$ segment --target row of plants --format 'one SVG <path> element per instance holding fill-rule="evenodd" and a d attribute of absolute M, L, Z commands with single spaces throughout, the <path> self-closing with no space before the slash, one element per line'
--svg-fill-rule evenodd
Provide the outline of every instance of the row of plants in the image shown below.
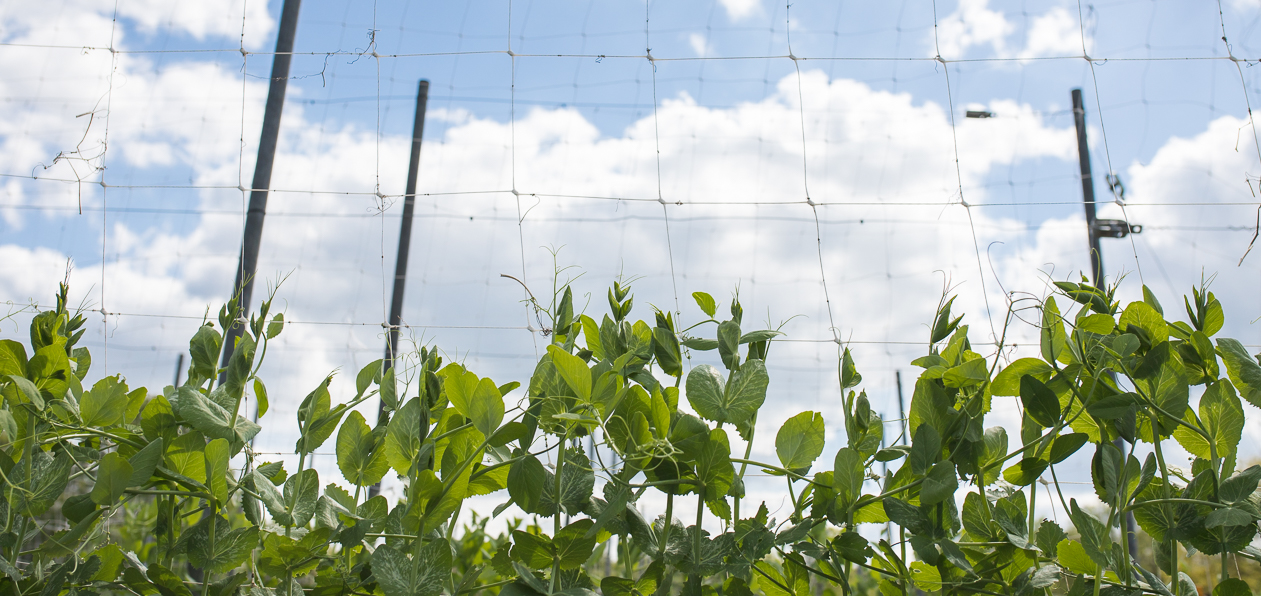
<path fill-rule="evenodd" d="M 190 340 L 187 381 L 152 393 L 111 375 L 89 384 L 90 353 L 77 345 L 86 324 L 61 286 L 55 308 L 32 317 L 29 343 L 0 339 L 0 592 L 16 596 L 105 593 L 172 596 L 372 595 L 633 596 L 805 596 L 821 588 L 841 594 L 877 589 L 886 596 L 916 593 L 1187 596 L 1197 590 L 1183 570 L 1186 554 L 1221 557 L 1214 596 L 1252 594 L 1231 561 L 1257 562 L 1261 467 L 1237 468 L 1245 401 L 1261 407 L 1261 365 L 1236 339 L 1214 338 L 1225 322 L 1221 304 L 1203 287 L 1184 300 L 1187 321 L 1173 321 L 1152 293 L 1122 307 L 1111 288 L 1083 283 L 1057 282 L 1052 297 L 1013 302 L 1007 323 L 1030 316 L 1040 335 L 1038 355 L 1005 362 L 1003 340 L 979 353 L 949 299 L 938 304 L 901 438 L 884 434 L 903 425 L 874 412 L 849 349 L 837 359 L 843 418 L 826 422 L 820 412 L 800 412 L 777 429 L 774 462 L 754 460 L 752 448 L 771 380 L 766 364 L 780 331 L 748 328 L 736 297 L 722 315 L 713 296 L 693 293 L 701 321 L 681 329 L 673 313 L 656 311 L 651 320 L 633 320 L 630 288 L 614 282 L 601 320 L 575 310 L 572 288 L 562 284 L 538 310 L 549 344 L 526 383 L 492 381 L 424 347 L 399 369 L 372 362 L 355 375 L 355 394 L 333 399 L 329 375 L 297 407 L 296 466 L 263 460 L 251 447 L 262 427 L 244 415 L 248 396 L 265 419 L 269 392 L 258 374 L 269 344 L 286 326 L 268 298 L 246 322 L 233 301 Z M 1091 506 L 1064 497 L 1055 468 L 1080 451 L 1088 451 L 1096 502 Z M 745 496 L 750 472 L 780 477 L 790 500 L 779 516 Z M 1154 544 L 1154 559 L 1141 564 L 1119 531 L 1130 514 Z M 1019 433 L 984 422 L 993 408 L 1015 404 L 1022 415 Z M 321 478 L 310 459 L 331 440 L 341 478 Z M 636 505 L 653 492 L 664 498 L 665 515 L 647 518 Z M 388 474 L 401 480 L 401 497 L 389 501 L 374 489 Z M 487 518 L 521 515 L 501 537 L 486 533 Z M 246 326 L 223 369 L 224 328 Z M 495 511 L 465 511 L 470 497 L 500 495 Z M 843 426 L 843 445 L 825 456 L 827 423 Z M 1174 442 L 1195 458 L 1186 466 L 1165 457 Z M 1037 516 L 1051 505 L 1069 514 L 1065 526 Z M 359 405 L 380 403 L 382 415 L 371 425 Z M 705 351 L 716 365 L 688 363 Z"/>

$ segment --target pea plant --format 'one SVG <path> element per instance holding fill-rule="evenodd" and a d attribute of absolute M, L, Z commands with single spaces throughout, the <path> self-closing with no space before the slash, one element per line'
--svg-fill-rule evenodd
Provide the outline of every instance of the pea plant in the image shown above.
<path fill-rule="evenodd" d="M 261 460 L 251 443 L 262 427 L 244 415 L 244 403 L 254 400 L 260 420 L 268 413 L 268 391 L 257 372 L 286 320 L 265 300 L 247 322 L 233 301 L 193 334 L 187 381 L 156 392 L 130 388 L 116 375 L 86 384 L 92 357 L 79 343 L 85 318 L 69 310 L 63 284 L 54 308 L 31 319 L 29 344 L 0 339 L 0 589 L 14 595 L 123 594 L 173 596 L 458 596 L 475 593 L 508 596 L 793 596 L 878 590 L 886 596 L 928 592 L 999 595 L 1188 596 L 1197 590 L 1178 562 L 1192 552 L 1222 557 L 1214 596 L 1251 594 L 1230 561 L 1261 559 L 1253 545 L 1261 515 L 1261 467 L 1237 468 L 1245 401 L 1261 407 L 1261 364 L 1236 340 L 1215 337 L 1225 322 L 1220 302 L 1204 287 L 1183 301 L 1189 321 L 1169 321 L 1154 294 L 1122 307 L 1113 288 L 1058 281 L 1055 296 L 1014 303 L 1008 319 L 1031 318 L 1040 335 L 1038 354 L 1001 365 L 1004 345 L 991 355 L 976 352 L 950 298 L 937 305 L 902 437 L 886 436 L 887 421 L 874 411 L 848 348 L 837 359 L 844 441 L 827 463 L 824 415 L 806 410 L 787 419 L 774 438 L 776 462 L 756 460 L 753 447 L 770 380 L 766 363 L 780 330 L 746 329 L 738 297 L 723 315 L 710 294 L 693 293 L 701 322 L 681 329 L 673 313 L 656 311 L 651 321 L 633 320 L 630 287 L 614 282 L 602 320 L 575 311 L 573 289 L 561 284 L 546 305 L 534 303 L 550 342 L 527 382 L 496 383 L 424 347 L 399 369 L 375 361 L 356 373 L 355 393 L 333 402 L 331 375 L 318 382 L 297 407 L 296 467 Z M 1096 501 L 1065 500 L 1055 466 L 1086 449 Z M 750 471 L 782 481 L 790 504 L 777 518 L 745 493 Z M 1154 560 L 1140 562 L 1122 533 L 1130 514 L 1157 545 Z M 984 421 L 997 403 L 1022 416 L 1018 439 Z M 310 457 L 332 438 L 340 479 L 321 479 Z M 223 368 L 224 329 L 246 327 Z M 665 514 L 649 520 L 638 506 L 647 496 L 665 503 Z M 488 519 L 520 514 L 499 537 L 487 532 Z M 401 495 L 389 500 L 375 489 L 388 475 L 397 478 Z M 470 498 L 489 495 L 502 503 L 491 512 L 472 510 Z M 1066 512 L 1068 527 L 1037 516 L 1049 506 Z M 1166 457 L 1173 442 L 1194 458 L 1182 466 Z M 383 415 L 371 425 L 358 406 L 379 404 Z M 705 351 L 716 364 L 688 365 Z"/>

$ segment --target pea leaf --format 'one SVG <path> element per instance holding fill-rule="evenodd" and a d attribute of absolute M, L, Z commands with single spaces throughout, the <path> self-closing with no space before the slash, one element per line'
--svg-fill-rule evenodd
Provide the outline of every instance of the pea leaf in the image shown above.
<path fill-rule="evenodd" d="M 577 397 L 584 401 L 590 401 L 592 393 L 592 379 L 591 370 L 582 359 L 565 351 L 558 346 L 552 345 L 548 347 L 548 352 L 560 375 L 565 382 L 574 392 Z"/>
<path fill-rule="evenodd" d="M 581 519 L 562 528 L 553 541 L 555 547 L 556 555 L 560 560 L 560 569 L 576 569 L 586 562 L 591 555 L 597 543 L 596 536 L 587 536 L 588 531 L 595 523 L 589 519 Z"/>
<path fill-rule="evenodd" d="M 345 478 L 354 485 L 364 487 L 378 483 L 390 467 L 377 433 L 368 427 L 363 416 L 357 411 L 352 411 L 345 419 L 339 431 L 336 444 L 337 460 L 338 466 Z"/>
<path fill-rule="evenodd" d="M 94 385 L 91 391 L 85 392 L 80 399 L 79 408 L 85 426 L 94 427 L 105 427 L 115 425 L 122 422 L 128 406 L 127 387 L 120 377 L 104 377 Z"/>
<path fill-rule="evenodd" d="M 711 318 L 715 316 L 717 307 L 716 302 L 712 296 L 707 293 L 698 291 L 691 294 L 693 298 L 704 313 Z"/>
<path fill-rule="evenodd" d="M 319 483 L 318 473 L 313 469 L 306 469 L 291 476 L 285 481 L 283 489 L 284 507 L 292 518 L 292 525 L 296 527 L 303 527 L 310 521 L 314 514 L 318 499 Z"/>
<path fill-rule="evenodd" d="M 371 556 L 373 576 L 384 591 L 386 596 L 436 596 L 441 593 L 445 579 L 451 575 L 452 558 L 449 545 L 446 540 L 439 539 L 431 541 L 424 545 L 418 540 L 410 558 L 404 553 L 389 545 L 381 545 Z"/>
<path fill-rule="evenodd" d="M 98 466 L 96 482 L 91 492 L 92 501 L 103 506 L 111 506 L 121 497 L 131 478 L 133 471 L 131 464 L 124 458 L 116 452 L 110 452 L 103 456 Z"/>
<path fill-rule="evenodd" d="M 958 488 L 958 476 L 953 462 L 946 461 L 935 464 L 925 477 L 921 486 L 920 499 L 922 506 L 932 505 L 942 502 L 951 497 Z"/>
<path fill-rule="evenodd" d="M 1226 365 L 1229 378 L 1239 390 L 1243 398 L 1256 406 L 1261 407 L 1261 365 L 1250 355 L 1239 341 L 1229 338 L 1219 338 L 1217 342 L 1218 352 Z"/>
<path fill-rule="evenodd" d="M 1020 395 L 1026 411 L 1034 420 L 1044 427 L 1054 427 L 1059 421 L 1061 413 L 1059 401 L 1054 392 L 1046 385 L 1031 375 L 1025 375 L 1020 378 Z"/>
<path fill-rule="evenodd" d="M 216 500 L 222 504 L 226 504 L 228 496 L 227 476 L 229 459 L 230 459 L 229 446 L 226 440 L 219 438 L 208 442 L 204 448 L 207 484 Z"/>
<path fill-rule="evenodd" d="M 807 470 L 821 454 L 825 443 L 825 429 L 823 416 L 816 412 L 807 411 L 800 413 L 786 421 L 777 434 L 775 444 L 778 457 L 785 468 L 793 470 Z"/>

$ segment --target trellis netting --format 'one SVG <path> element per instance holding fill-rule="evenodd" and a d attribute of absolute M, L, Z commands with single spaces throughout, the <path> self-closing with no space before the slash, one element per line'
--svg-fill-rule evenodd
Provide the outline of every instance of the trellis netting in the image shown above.
<path fill-rule="evenodd" d="M 686 326 L 703 319 L 690 293 L 708 291 L 726 304 L 737 291 L 749 321 L 786 332 L 773 348 L 767 430 L 803 409 L 840 421 L 836 360 L 842 343 L 852 348 L 873 402 L 898 437 L 898 372 L 906 403 L 937 298 L 948 289 L 985 356 L 1007 360 L 1037 340 L 1036 330 L 1008 312 L 1014 298 L 1047 295 L 1050 280 L 1076 279 L 1089 270 L 1071 89 L 1082 88 L 1100 216 L 1143 225 L 1143 234 L 1103 241 L 1104 267 L 1129 300 L 1148 284 L 1172 312 L 1191 287 L 1207 279 L 1231 316 L 1223 333 L 1258 349 L 1258 255 L 1246 256 L 1257 227 L 1258 142 L 1249 107 L 1257 100 L 1260 4 L 1244 0 L 1192 4 L 946 1 L 861 3 L 743 0 L 693 2 L 496 0 L 459 3 L 383 1 L 306 3 L 301 9 L 257 275 L 256 300 L 272 285 L 290 327 L 271 348 L 263 375 L 271 387 L 272 423 L 254 447 L 264 453 L 289 451 L 297 431 L 288 425 L 298 401 L 333 369 L 335 396 L 353 393 L 353 373 L 382 356 L 418 79 L 431 81 L 401 334 L 407 346 L 428 344 L 496 381 L 525 380 L 547 340 L 519 282 L 546 302 L 557 280 L 573 279 L 580 309 L 599 315 L 612 280 L 632 283 L 638 318 L 665 309 Z M 169 385 L 191 332 L 229 296 L 239 253 L 281 5 L 275 1 L 188 2 L 53 0 L 0 7 L 2 229 L 0 298 L 9 301 L 4 333 L 13 334 L 66 276 L 92 321 L 83 343 L 94 350 L 97 374 L 123 373 L 133 385 Z M 1066 491 L 1088 499 L 1085 473 L 1064 480 Z M 749 487 L 774 506 L 779 486 L 768 480 Z M 1015 403 L 995 401 L 1001 420 L 1018 425 Z M 771 452 L 773 432 L 761 432 L 754 452 Z M 1252 415 L 1244 445 L 1257 445 L 1261 432 Z M 687 365 L 713 361 L 713 353 L 692 353 Z M 834 450 L 844 431 L 833 423 L 827 432 Z"/>

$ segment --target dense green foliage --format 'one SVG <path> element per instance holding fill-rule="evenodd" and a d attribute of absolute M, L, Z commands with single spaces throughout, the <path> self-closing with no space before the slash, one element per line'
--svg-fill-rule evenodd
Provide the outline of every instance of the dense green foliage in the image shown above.
<path fill-rule="evenodd" d="M 954 594 L 1190 594 L 1195 588 L 1179 571 L 1179 552 L 1221 555 L 1221 574 L 1214 596 L 1249 594 L 1228 563 L 1229 555 L 1255 559 L 1261 467 L 1236 469 L 1246 401 L 1261 406 L 1261 364 L 1234 339 L 1212 339 L 1225 321 L 1219 302 L 1203 288 L 1185 302 L 1189 322 L 1169 322 L 1154 295 L 1122 307 L 1109 290 L 1060 281 L 1058 297 L 1075 308 L 1063 313 L 1054 296 L 1011 315 L 1036 313 L 1041 355 L 1005 365 L 975 351 L 949 300 L 939 304 L 906 421 L 882 421 L 859 388 L 862 379 L 847 349 L 838 360 L 846 444 L 824 460 L 825 419 L 817 411 L 792 415 L 774 437 L 778 463 L 752 461 L 751 446 L 770 380 L 765 363 L 779 332 L 746 329 L 738 299 L 721 318 L 711 295 L 693 294 L 705 320 L 679 330 L 672 313 L 656 312 L 653 322 L 633 321 L 630 289 L 614 283 L 602 321 L 575 312 L 568 286 L 536 310 L 550 322 L 548 346 L 526 385 L 496 383 L 422 348 L 413 366 L 396 370 L 375 362 L 356 374 L 356 394 L 335 405 L 327 377 L 298 406 L 297 468 L 257 460 L 250 443 L 261 427 L 241 415 L 248 392 L 266 415 L 267 391 L 257 374 L 268 344 L 285 326 L 264 301 L 221 371 L 222 329 L 243 322 L 231 303 L 191 338 L 188 381 L 152 394 L 111 376 L 84 386 L 91 359 L 77 344 L 85 320 L 67 309 L 64 286 L 54 309 L 33 317 L 29 344 L 0 340 L 0 497 L 0 594 L 47 596 L 103 592 L 169 596 L 365 595 L 430 596 L 483 592 L 514 596 L 648 596 L 652 594 L 805 596 L 818 588 L 841 593 L 878 590 L 887 596 L 939 590 Z M 1091 473 L 1102 510 L 1064 501 L 1054 467 L 1082 449 L 1093 450 Z M 496 538 L 487 534 L 485 513 L 463 528 L 456 523 L 468 497 L 501 495 L 496 517 L 513 503 L 533 521 Z M 770 519 L 766 504 L 745 502 L 745 478 L 750 470 L 781 477 L 791 501 L 785 519 Z M 1140 566 L 1118 529 L 1129 512 L 1157 544 L 1155 561 Z M 1019 400 L 1023 421 L 1018 439 L 984 421 L 995 400 Z M 342 480 L 321 479 L 308 457 L 332 439 Z M 635 505 L 649 490 L 664 494 L 666 515 L 646 520 Z M 1068 528 L 1035 516 L 1037 499 L 1049 499 L 1071 515 Z M 390 473 L 401 478 L 404 497 L 392 503 L 370 489 Z M 1189 469 L 1178 469 L 1164 458 L 1170 438 L 1196 457 Z M 685 351 L 715 351 L 722 366 L 688 366 Z M 385 416 L 373 427 L 355 407 L 380 400 Z M 904 426 L 904 440 L 885 433 Z"/>

